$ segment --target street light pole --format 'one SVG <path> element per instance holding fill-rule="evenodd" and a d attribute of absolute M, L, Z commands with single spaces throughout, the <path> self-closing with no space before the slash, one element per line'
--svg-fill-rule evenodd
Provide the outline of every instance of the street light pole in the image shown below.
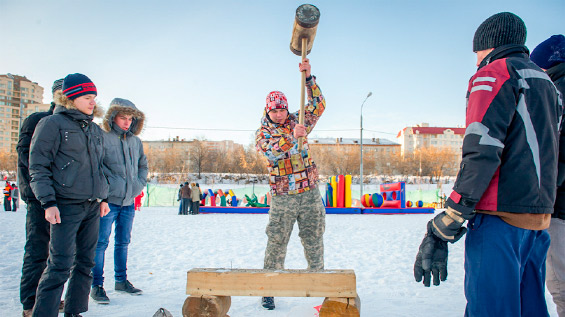
<path fill-rule="evenodd" d="M 363 197 L 363 118 L 362 114 L 363 106 L 366 101 L 372 94 L 372 92 L 369 92 L 362 104 L 361 106 L 360 125 L 360 194 L 360 198 L 362 201 Z"/>

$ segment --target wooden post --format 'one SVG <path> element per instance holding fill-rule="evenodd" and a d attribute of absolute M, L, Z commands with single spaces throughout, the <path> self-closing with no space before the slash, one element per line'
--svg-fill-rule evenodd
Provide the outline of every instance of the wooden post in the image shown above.
<path fill-rule="evenodd" d="M 305 94 L 306 72 L 304 71 L 302 72 L 301 81 L 301 90 L 299 120 L 299 124 L 304 125 L 305 99 Z M 308 39 L 306 38 L 302 38 L 302 45 L 301 47 L 302 59 L 301 63 L 306 57 L 307 53 L 307 43 Z M 303 137 L 298 138 L 298 151 L 301 152 L 303 147 Z"/>
<path fill-rule="evenodd" d="M 355 298 L 325 298 L 319 313 L 319 317 L 360 317 L 360 300 L 358 296 Z"/>
<path fill-rule="evenodd" d="M 231 305 L 231 296 L 221 296 L 204 295 L 200 296 L 188 296 L 183 305 L 182 310 L 183 317 L 229 317 L 227 314 Z"/>

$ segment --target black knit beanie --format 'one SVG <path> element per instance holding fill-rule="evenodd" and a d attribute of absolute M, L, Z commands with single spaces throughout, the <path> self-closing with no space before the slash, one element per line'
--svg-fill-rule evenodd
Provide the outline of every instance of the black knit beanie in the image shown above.
<path fill-rule="evenodd" d="M 512 44 L 524 45 L 526 40 L 526 27 L 522 19 L 513 13 L 507 12 L 502 12 L 494 15 L 485 20 L 476 30 L 473 41 L 473 51 L 475 52 L 485 50 L 491 48 L 496 48 L 503 45 Z"/>
<path fill-rule="evenodd" d="M 96 87 L 92 81 L 86 76 L 82 74 L 77 73 L 73 74 L 70 74 L 65 77 L 62 88 L 65 95 L 71 100 L 73 100 L 79 97 L 84 95 L 91 94 L 97 95 L 97 91 Z"/>
<path fill-rule="evenodd" d="M 64 79 L 62 78 L 55 81 L 54 82 L 52 88 L 52 94 L 56 94 L 54 93 L 58 90 L 62 90 L 62 87 Z"/>

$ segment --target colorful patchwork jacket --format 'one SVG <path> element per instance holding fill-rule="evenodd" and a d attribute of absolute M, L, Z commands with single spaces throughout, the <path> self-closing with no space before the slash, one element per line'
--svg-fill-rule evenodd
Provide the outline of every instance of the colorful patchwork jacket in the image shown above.
<path fill-rule="evenodd" d="M 300 121 L 298 112 L 290 113 L 284 124 L 277 124 L 271 121 L 264 111 L 260 127 L 256 133 L 256 148 L 268 158 L 270 175 L 269 180 L 272 195 L 298 194 L 316 187 L 318 179 L 318 172 L 311 155 L 307 141 L 307 137 L 303 138 L 303 147 L 302 152 L 298 152 L 298 139 L 294 138 L 293 131 L 295 126 Z M 305 107 L 304 124 L 309 135 L 325 109 L 325 100 L 313 76 L 306 80 L 308 103 Z"/>

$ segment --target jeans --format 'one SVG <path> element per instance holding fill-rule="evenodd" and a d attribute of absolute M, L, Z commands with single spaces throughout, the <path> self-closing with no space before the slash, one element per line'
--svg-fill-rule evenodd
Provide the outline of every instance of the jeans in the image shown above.
<path fill-rule="evenodd" d="M 127 258 L 128 248 L 131 238 L 131 234 L 135 212 L 134 204 L 127 206 L 122 206 L 109 204 L 110 212 L 105 216 L 100 219 L 100 227 L 97 246 L 96 248 L 95 265 L 92 271 L 93 275 L 92 285 L 102 286 L 104 281 L 104 264 L 105 252 L 108 246 L 113 223 L 115 222 L 115 226 L 114 261 L 115 282 L 124 282 L 127 278 L 126 269 L 127 271 Z"/>
<path fill-rule="evenodd" d="M 465 316 L 549 316 L 547 309 L 545 297 L 545 279 L 546 255 L 550 242 L 550 237 L 546 230 L 535 231 L 518 228 L 508 224 L 497 216 L 482 214 L 478 213 L 468 224 L 468 231 L 465 242 L 465 294 L 467 301 Z"/>
<path fill-rule="evenodd" d="M 188 215 L 188 211 L 190 206 L 192 205 L 192 201 L 190 199 L 186 198 L 182 198 L 182 214 L 184 215 Z"/>

